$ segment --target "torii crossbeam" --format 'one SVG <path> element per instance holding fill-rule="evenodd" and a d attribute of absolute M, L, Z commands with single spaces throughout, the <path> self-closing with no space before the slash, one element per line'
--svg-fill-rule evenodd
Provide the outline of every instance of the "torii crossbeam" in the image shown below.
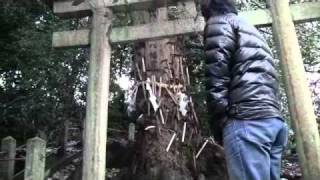
<path fill-rule="evenodd" d="M 113 28 L 109 37 L 111 43 L 122 43 L 152 39 L 156 39 L 198 32 L 203 32 L 205 24 L 204 19 L 200 17 L 196 19 L 192 18 L 169 21 L 162 23 L 153 23 L 135 26 L 129 26 Z M 59 47 L 80 46 L 89 45 L 89 36 L 90 32 L 89 28 L 84 30 L 56 32 L 53 35 L 53 47 Z M 296 22 L 305 22 L 320 19 L 320 2 L 308 2 L 310 3 L 295 4 L 290 6 L 293 19 Z M 250 23 L 259 27 L 264 26 L 271 26 L 272 20 L 271 12 L 267 9 L 263 10 L 259 10 L 242 12 L 239 15 L 248 20 Z M 79 15 L 83 16 L 83 14 L 89 14 L 89 5 L 83 5 L 83 8 L 78 8 L 71 5 L 72 1 L 65 2 L 58 2 L 55 6 L 54 12 L 63 17 L 72 17 Z M 136 2 L 142 2 L 139 0 L 131 0 L 135 2 L 136 8 L 142 5 Z M 149 3 L 145 8 L 150 8 L 150 4 L 151 0 L 141 0 Z M 118 3 L 115 7 L 124 8 L 122 3 Z M 195 13 L 195 6 L 194 9 L 189 9 L 190 11 Z M 73 13 L 69 15 L 68 10 Z M 192 15 L 196 18 L 196 13 Z"/>
<path fill-rule="evenodd" d="M 196 8 L 193 0 L 180 0 L 185 3 L 185 8 L 192 16 L 186 19 L 181 19 L 157 23 L 111 28 L 112 12 L 121 11 L 132 11 L 156 9 L 165 6 L 166 2 L 171 5 L 178 2 L 175 0 L 87 0 L 77 5 L 73 5 L 75 0 L 55 0 L 53 6 L 54 12 L 61 17 L 68 18 L 73 17 L 80 18 L 88 15 L 92 16 L 92 25 L 91 29 L 60 32 L 53 33 L 53 46 L 57 48 L 62 47 L 73 47 L 90 45 L 90 57 L 89 80 L 85 129 L 85 136 L 82 180 L 101 180 L 105 179 L 105 166 L 108 113 L 109 79 L 110 73 L 111 44 L 140 41 L 152 39 L 157 39 L 203 31 L 205 23 L 202 17 L 196 19 Z M 308 88 L 300 51 L 299 50 L 296 36 L 294 30 L 293 21 L 298 23 L 308 21 L 320 19 L 320 2 L 314 2 L 295 4 L 290 6 L 288 0 L 268 0 L 270 4 L 270 10 L 261 10 L 241 12 L 240 15 L 256 26 L 268 26 L 273 25 L 278 41 L 278 49 L 281 49 L 281 56 L 285 78 L 289 88 L 287 90 L 290 107 L 295 126 L 298 143 L 299 156 L 302 163 L 303 173 L 306 179 L 311 180 L 316 180 L 320 175 L 320 141 L 312 105 L 310 93 L 308 93 Z M 287 36 L 294 41 L 286 41 Z M 294 77 L 294 73 L 298 74 L 299 78 Z M 283 8 L 284 12 L 282 15 L 280 7 Z M 297 106 L 299 105 L 305 106 L 302 108 Z"/>

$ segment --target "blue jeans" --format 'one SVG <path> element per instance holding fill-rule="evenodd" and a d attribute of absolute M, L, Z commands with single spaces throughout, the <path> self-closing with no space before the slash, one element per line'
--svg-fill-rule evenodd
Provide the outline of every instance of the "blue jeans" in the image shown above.
<path fill-rule="evenodd" d="M 223 131 L 223 139 L 229 177 L 230 180 L 280 180 L 281 157 L 287 143 L 288 135 L 288 129 L 285 123 L 277 118 L 269 118 L 271 119 L 247 120 L 230 120 L 226 125 Z"/>

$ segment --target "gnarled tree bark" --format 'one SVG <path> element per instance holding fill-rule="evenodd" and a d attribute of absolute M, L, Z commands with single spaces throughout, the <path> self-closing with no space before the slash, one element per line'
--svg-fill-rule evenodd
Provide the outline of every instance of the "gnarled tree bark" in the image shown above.
<path fill-rule="evenodd" d="M 196 155 L 206 140 L 201 136 L 200 123 L 196 116 L 190 95 L 188 97 L 187 87 L 190 82 L 187 67 L 186 58 L 183 54 L 181 39 L 175 38 L 137 43 L 135 45 L 135 53 L 133 65 L 136 82 L 137 94 L 136 108 L 137 115 L 138 133 L 136 137 L 135 147 L 135 151 L 131 167 L 124 173 L 126 174 L 129 170 L 130 176 L 126 175 L 119 179 L 152 180 L 191 180 L 195 179 L 220 180 L 227 179 L 225 162 L 222 148 L 218 146 L 210 140 L 197 159 Z M 159 8 L 153 21 L 163 21 L 167 19 L 167 8 Z M 140 13 L 133 15 L 138 19 L 135 23 L 147 22 L 150 17 L 147 12 Z M 155 108 L 150 99 L 154 95 L 159 108 Z M 183 108 L 182 102 L 188 103 Z M 181 109 L 186 109 L 185 115 Z"/>

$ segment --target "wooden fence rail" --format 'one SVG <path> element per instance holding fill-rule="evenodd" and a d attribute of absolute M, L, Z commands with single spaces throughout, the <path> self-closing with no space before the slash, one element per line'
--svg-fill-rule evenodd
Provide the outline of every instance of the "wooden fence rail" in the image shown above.
<path fill-rule="evenodd" d="M 51 165 L 51 163 L 45 165 L 46 161 L 50 162 L 50 158 L 54 154 L 46 153 L 46 142 L 39 138 L 33 138 L 28 140 L 26 144 L 16 147 L 16 141 L 13 137 L 9 136 L 1 139 L 0 154 L 0 180 L 43 180 L 51 176 L 56 172 L 60 170 L 67 165 L 71 163 L 74 159 L 78 158 L 82 155 L 81 151 L 72 155 L 60 159 L 56 162 Z M 128 131 L 122 130 L 113 129 L 107 128 L 115 132 L 128 134 L 128 142 L 133 142 L 135 138 L 135 126 L 132 122 L 129 126 Z M 25 169 L 15 173 L 15 161 L 25 161 Z M 26 157 L 16 157 L 16 152 L 23 149 L 26 149 Z"/>

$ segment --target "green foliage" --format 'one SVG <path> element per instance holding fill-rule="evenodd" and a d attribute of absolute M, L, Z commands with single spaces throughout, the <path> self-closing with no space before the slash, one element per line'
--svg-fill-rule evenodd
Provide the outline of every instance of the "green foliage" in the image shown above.
<path fill-rule="evenodd" d="M 310 22 L 297 25 L 296 28 L 303 57 L 305 65 L 305 69 L 309 72 L 317 72 L 317 70 L 320 74 L 320 50 L 319 52 L 320 46 L 320 25 L 319 21 L 313 21 L 315 22 Z"/>
<path fill-rule="evenodd" d="M 79 125 L 85 119 L 85 108 L 87 84 L 87 73 L 89 62 L 89 52 L 87 48 L 53 49 L 51 45 L 52 32 L 64 29 L 75 29 L 83 26 L 87 26 L 88 18 L 77 20 L 69 20 L 63 21 L 54 16 L 51 11 L 39 1 L 18 1 L 6 0 L 0 2 L 0 87 L 0 137 L 12 135 L 19 139 L 24 139 L 37 134 L 45 133 L 49 140 L 54 140 L 60 133 L 63 128 L 63 122 L 67 120 Z M 122 120 L 126 118 L 124 104 L 124 91 L 115 83 L 116 77 L 124 71 L 126 64 L 122 64 L 129 49 L 119 47 L 114 50 L 112 65 L 111 81 L 110 110 L 109 115 L 110 121 L 109 125 L 123 128 L 124 124 Z"/>
<path fill-rule="evenodd" d="M 39 131 L 48 132 L 47 135 L 55 131 L 47 131 L 56 129 L 63 120 L 70 119 L 82 118 L 84 113 L 83 106 L 75 101 L 76 90 L 84 89 L 87 83 L 80 79 L 86 75 L 88 51 L 80 49 L 66 51 L 60 50 L 53 50 L 51 47 L 51 34 L 58 24 L 57 18 L 53 16 L 47 8 L 39 2 L 33 1 L 13 1 L 7 0 L 1 2 L 0 25 L 1 29 L 0 46 L 0 56 L 1 60 L 0 64 L 1 84 L 0 98 L 1 130 L 2 135 L 15 134 L 19 136 L 39 133 Z M 71 21 L 64 23 L 64 26 L 74 26 Z M 77 101 L 84 100 L 84 96 L 79 96 Z"/>
<path fill-rule="evenodd" d="M 184 38 L 184 42 L 185 50 L 184 52 L 186 57 L 188 57 L 188 69 L 189 69 L 191 85 L 188 90 L 193 99 L 198 117 L 201 121 L 203 132 L 209 135 L 211 130 L 209 124 L 212 118 L 207 110 L 207 106 L 206 102 L 207 96 L 205 88 L 205 75 L 204 71 L 205 67 L 205 57 L 203 45 L 202 35 L 198 34 L 193 36 L 188 36 Z"/>

